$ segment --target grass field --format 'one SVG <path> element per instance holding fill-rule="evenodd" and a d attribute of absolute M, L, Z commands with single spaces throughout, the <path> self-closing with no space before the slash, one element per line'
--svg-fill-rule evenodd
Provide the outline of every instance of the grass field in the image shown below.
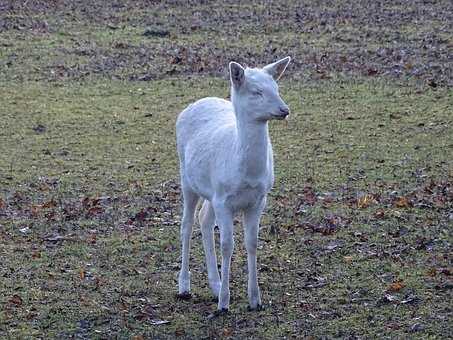
<path fill-rule="evenodd" d="M 304 1 L 254 2 L 178 1 L 165 2 L 143 1 L 106 2 L 98 1 L 0 1 L 0 338 L 196 338 L 310 338 L 453 338 L 451 292 L 452 286 L 453 160 L 453 8 L 450 1 Z M 241 225 L 236 228 L 237 243 L 232 262 L 232 304 L 230 314 L 212 319 L 208 317 L 217 307 L 210 296 L 199 227 L 194 230 L 191 263 L 193 298 L 185 302 L 176 298 L 179 263 L 179 221 L 181 212 L 174 127 L 177 115 L 188 103 L 205 96 L 228 97 L 227 65 L 229 60 L 261 66 L 289 54 L 295 60 L 280 83 L 281 95 L 293 110 L 288 123 L 272 122 L 270 128 L 275 153 L 276 181 L 261 226 L 258 260 L 264 311 L 247 312 L 247 272 Z"/>

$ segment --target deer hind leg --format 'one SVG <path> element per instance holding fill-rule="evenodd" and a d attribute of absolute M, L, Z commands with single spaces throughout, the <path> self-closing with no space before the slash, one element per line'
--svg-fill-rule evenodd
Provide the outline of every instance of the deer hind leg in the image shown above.
<path fill-rule="evenodd" d="M 181 241 L 181 257 L 182 257 L 178 283 L 178 292 L 181 297 L 185 297 L 190 296 L 190 283 L 189 260 L 191 238 L 195 212 L 199 197 L 197 194 L 183 187 L 182 189 L 183 197 L 183 214 L 180 233 Z"/>
<path fill-rule="evenodd" d="M 213 295 L 217 298 L 219 297 L 220 287 L 221 285 L 220 278 L 217 266 L 217 261 L 215 249 L 214 233 L 215 221 L 215 216 L 214 211 L 211 204 L 208 200 L 205 200 L 199 212 L 199 220 L 201 228 L 203 244 L 205 253 L 208 276 L 209 285 L 212 291 Z"/>

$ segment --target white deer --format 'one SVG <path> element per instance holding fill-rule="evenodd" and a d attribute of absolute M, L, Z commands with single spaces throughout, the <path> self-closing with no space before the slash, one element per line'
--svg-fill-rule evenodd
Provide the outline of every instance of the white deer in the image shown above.
<path fill-rule="evenodd" d="M 233 219 L 236 213 L 242 212 L 246 247 L 248 258 L 248 289 L 249 309 L 261 309 L 261 299 L 257 279 L 257 261 L 256 257 L 260 217 L 265 206 L 267 194 L 273 185 L 274 177 L 272 148 L 268 132 L 268 121 L 272 119 L 284 119 L 289 113 L 289 108 L 280 97 L 276 81 L 280 78 L 290 61 L 290 56 L 261 68 L 244 68 L 236 62 L 230 62 L 229 66 L 231 82 L 231 102 L 220 98 L 204 98 L 188 106 L 179 116 L 176 123 L 177 147 L 180 160 L 180 171 L 183 200 L 183 214 L 181 228 L 182 262 L 179 277 L 179 296 L 190 297 L 189 251 L 195 212 L 199 199 L 203 200 L 199 216 L 206 259 L 209 284 L 214 296 L 218 298 L 218 312 L 228 311 L 230 301 L 229 280 L 231 258 L 234 246 L 233 231 Z M 221 277 L 218 272 L 214 238 L 214 225 L 219 225 L 221 252 Z"/>

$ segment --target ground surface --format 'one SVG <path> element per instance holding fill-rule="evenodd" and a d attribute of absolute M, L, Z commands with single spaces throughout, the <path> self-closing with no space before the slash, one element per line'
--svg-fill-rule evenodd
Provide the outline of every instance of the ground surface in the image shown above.
<path fill-rule="evenodd" d="M 453 205 L 452 162 L 453 9 L 451 1 L 439 1 L 321 1 L 253 3 L 198 1 L 145 2 L 137 1 L 0 1 L 0 337 L 10 338 L 230 338 L 452 338 L 451 278 Z M 241 226 L 236 229 L 237 244 L 232 265 L 232 313 L 213 319 L 207 317 L 216 309 L 208 290 L 199 228 L 194 231 L 192 259 L 193 299 L 184 302 L 175 298 L 179 265 L 179 233 L 180 204 L 174 131 L 175 116 L 190 102 L 204 96 L 228 97 L 226 66 L 230 59 L 259 66 L 289 54 L 295 60 L 281 84 L 281 94 L 293 111 L 289 123 L 271 123 L 276 163 L 276 183 L 261 225 L 259 257 L 259 278 L 266 310 L 258 312 L 247 312 L 246 271 Z"/>

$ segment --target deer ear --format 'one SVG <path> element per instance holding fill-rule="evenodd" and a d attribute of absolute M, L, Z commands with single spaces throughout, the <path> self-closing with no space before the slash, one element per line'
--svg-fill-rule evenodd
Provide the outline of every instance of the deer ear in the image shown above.
<path fill-rule="evenodd" d="M 282 59 L 276 62 L 270 64 L 264 67 L 263 69 L 269 74 L 276 80 L 277 80 L 282 76 L 291 60 L 291 59 L 288 55 L 288 57 Z"/>
<path fill-rule="evenodd" d="M 237 63 L 232 61 L 229 65 L 230 75 L 231 81 L 234 87 L 238 88 L 244 83 L 245 77 L 244 73 L 244 69 L 241 65 Z"/>

